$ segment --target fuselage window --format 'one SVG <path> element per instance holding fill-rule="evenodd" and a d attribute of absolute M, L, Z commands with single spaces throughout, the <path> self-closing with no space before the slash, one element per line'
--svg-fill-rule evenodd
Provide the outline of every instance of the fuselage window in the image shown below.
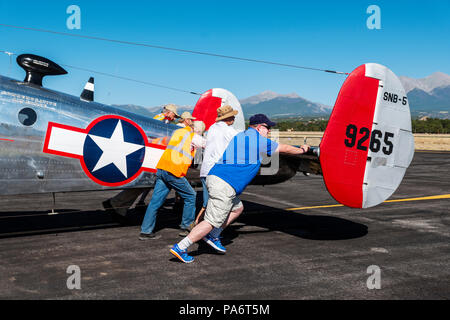
<path fill-rule="evenodd" d="M 37 115 L 35 111 L 33 109 L 29 108 L 23 108 L 23 109 L 19 111 L 18 116 L 19 121 L 25 126 L 29 126 L 33 125 L 36 121 L 37 119 Z"/>

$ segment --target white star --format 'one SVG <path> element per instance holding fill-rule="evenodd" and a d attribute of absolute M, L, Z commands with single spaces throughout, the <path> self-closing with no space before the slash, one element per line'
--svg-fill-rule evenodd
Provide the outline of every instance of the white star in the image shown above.
<path fill-rule="evenodd" d="M 103 152 L 93 170 L 93 172 L 102 168 L 112 163 L 117 167 L 126 178 L 128 178 L 127 169 L 126 156 L 144 147 L 143 145 L 125 142 L 123 135 L 123 130 L 121 120 L 119 120 L 110 139 L 98 136 L 93 135 L 89 135 L 97 145 Z"/>

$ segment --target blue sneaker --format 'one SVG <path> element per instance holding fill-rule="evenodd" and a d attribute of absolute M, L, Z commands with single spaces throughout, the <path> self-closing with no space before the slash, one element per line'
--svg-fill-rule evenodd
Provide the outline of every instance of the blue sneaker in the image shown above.
<path fill-rule="evenodd" d="M 209 234 L 202 239 L 209 245 L 219 252 L 221 253 L 225 253 L 226 252 L 226 248 L 222 245 L 219 238 L 214 238 Z"/>
<path fill-rule="evenodd" d="M 179 249 L 178 244 L 175 244 L 170 250 L 170 252 L 183 262 L 186 263 L 190 263 L 194 261 L 194 259 L 193 257 L 188 255 L 187 252 L 187 250 L 183 250 L 183 251 Z"/>

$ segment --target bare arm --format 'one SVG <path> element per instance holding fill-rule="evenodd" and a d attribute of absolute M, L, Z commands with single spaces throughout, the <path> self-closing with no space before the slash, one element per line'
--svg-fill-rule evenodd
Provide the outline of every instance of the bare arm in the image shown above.
<path fill-rule="evenodd" d="M 196 149 L 205 148 L 206 146 L 206 139 L 201 136 L 197 134 L 195 134 L 193 138 L 191 143 L 194 148 Z"/>
<path fill-rule="evenodd" d="M 303 145 L 299 148 L 290 145 L 284 144 L 279 144 L 277 149 L 276 152 L 290 154 L 294 155 L 301 154 L 308 152 L 308 151 L 310 147 L 309 145 Z"/>

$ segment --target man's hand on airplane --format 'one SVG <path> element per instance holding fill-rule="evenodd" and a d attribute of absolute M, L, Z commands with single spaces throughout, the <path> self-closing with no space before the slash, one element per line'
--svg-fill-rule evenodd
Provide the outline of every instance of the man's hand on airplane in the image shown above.
<path fill-rule="evenodd" d="M 285 144 L 279 144 L 277 151 L 277 152 L 282 153 L 297 155 L 298 154 L 302 154 L 307 153 L 310 148 L 310 146 L 308 145 L 302 145 L 300 148 Z"/>

